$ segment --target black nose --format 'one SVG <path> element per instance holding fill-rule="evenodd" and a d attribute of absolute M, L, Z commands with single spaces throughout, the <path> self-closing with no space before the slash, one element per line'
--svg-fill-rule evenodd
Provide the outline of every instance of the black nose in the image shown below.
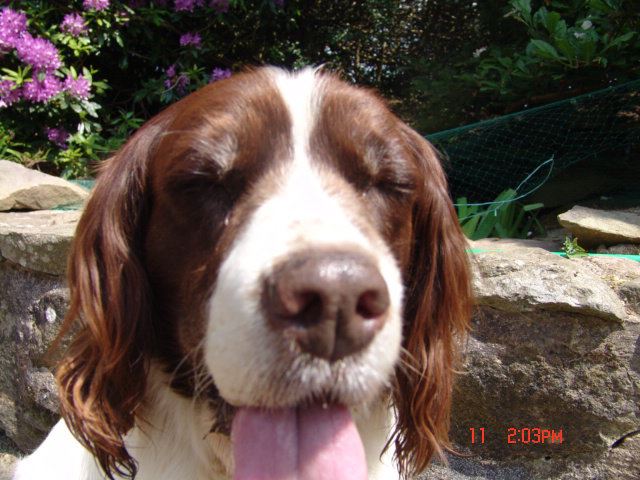
<path fill-rule="evenodd" d="M 384 323 L 389 305 L 389 297 L 386 284 L 377 268 L 369 257 L 359 252 L 330 250 L 320 251 L 301 251 L 275 266 L 271 274 L 265 279 L 262 295 L 262 304 L 265 315 L 270 325 L 289 338 L 293 338 L 302 350 L 314 356 L 333 361 L 358 352 L 367 346 Z"/>

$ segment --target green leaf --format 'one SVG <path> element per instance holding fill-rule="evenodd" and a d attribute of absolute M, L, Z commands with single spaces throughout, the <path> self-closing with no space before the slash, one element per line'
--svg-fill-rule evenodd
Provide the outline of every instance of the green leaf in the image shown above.
<path fill-rule="evenodd" d="M 575 258 L 584 257 L 588 256 L 586 250 L 578 244 L 578 238 L 576 237 L 572 239 L 569 237 L 565 237 L 564 243 L 561 249 L 564 251 L 568 258 Z"/>
<path fill-rule="evenodd" d="M 541 58 L 548 59 L 558 60 L 561 58 L 554 46 L 542 40 L 532 39 L 527 47 L 527 53 Z"/>
<path fill-rule="evenodd" d="M 511 3 L 512 6 L 518 14 L 519 14 L 525 19 L 529 21 L 531 20 L 531 0 L 512 0 Z"/>
<path fill-rule="evenodd" d="M 523 206 L 523 210 L 526 212 L 537 210 L 544 207 L 544 204 L 542 203 L 534 203 L 532 204 L 528 204 Z"/>
<path fill-rule="evenodd" d="M 490 212 L 487 214 L 483 215 L 481 220 L 478 226 L 471 239 L 476 240 L 489 237 L 494 228 L 494 227 L 497 222 L 498 218 L 494 211 Z"/>
<path fill-rule="evenodd" d="M 602 13 L 610 13 L 614 11 L 615 10 L 609 3 L 602 0 L 588 0 L 588 4 L 591 9 Z"/>
<path fill-rule="evenodd" d="M 462 226 L 463 232 L 467 238 L 473 239 L 478 223 L 481 219 L 481 215 L 477 215 L 472 217 L 466 222 Z"/>
<path fill-rule="evenodd" d="M 576 58 L 576 49 L 574 45 L 566 38 L 556 38 L 555 43 L 558 48 L 564 57 L 569 58 Z"/>
<path fill-rule="evenodd" d="M 631 31 L 619 36 L 614 39 L 606 46 L 604 50 L 606 50 L 613 47 L 617 47 L 621 45 L 621 44 L 628 43 L 636 34 L 636 32 Z"/>

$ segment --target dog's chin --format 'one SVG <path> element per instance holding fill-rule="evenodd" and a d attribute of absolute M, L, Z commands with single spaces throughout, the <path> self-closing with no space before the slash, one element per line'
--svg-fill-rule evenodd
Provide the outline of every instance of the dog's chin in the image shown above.
<path fill-rule="evenodd" d="M 356 355 L 333 362 L 320 359 L 305 354 L 298 357 L 289 364 L 288 368 L 270 372 L 258 381 L 254 381 L 238 392 L 228 392 L 222 389 L 218 392 L 225 402 L 234 407 L 247 407 L 271 409 L 305 407 L 313 405 L 337 404 L 349 407 L 363 407 L 377 400 L 390 390 L 393 368 L 391 364 L 387 371 L 372 369 Z"/>
<path fill-rule="evenodd" d="M 210 389 L 206 394 L 206 401 L 210 408 L 214 421 L 210 431 L 230 435 L 233 418 L 240 409 L 288 410 L 301 410 L 317 407 L 325 408 L 336 405 L 344 406 L 351 410 L 368 411 L 373 404 L 389 398 L 391 386 L 390 378 L 383 381 L 377 379 L 373 383 L 348 381 L 357 377 L 357 365 L 344 365 L 352 361 L 339 361 L 332 365 L 322 365 L 322 361 L 312 359 L 299 379 L 287 378 L 282 385 L 272 385 L 273 389 L 269 395 L 261 395 L 258 391 L 244 399 L 226 397 L 216 389 Z M 322 376 L 324 381 L 317 380 Z M 313 386 L 309 386 L 312 379 Z"/>

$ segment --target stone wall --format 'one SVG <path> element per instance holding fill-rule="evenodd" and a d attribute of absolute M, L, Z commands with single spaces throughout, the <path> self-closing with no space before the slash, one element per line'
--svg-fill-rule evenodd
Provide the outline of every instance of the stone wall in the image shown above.
<path fill-rule="evenodd" d="M 428 471 L 427 479 L 640 479 L 640 263 L 629 260 L 608 258 L 565 259 L 539 249 L 497 242 L 472 257 L 477 304 L 471 335 L 465 344 L 465 360 L 456 386 L 451 430 L 456 449 L 468 457 L 450 457 L 450 468 L 437 464 Z M 62 275 L 78 212 L 0 213 L 0 428 L 25 453 L 36 446 L 56 419 L 57 404 L 52 376 L 47 368 L 56 355 L 45 355 L 64 315 L 68 299 Z"/>
<path fill-rule="evenodd" d="M 0 341 L 2 345 L 0 352 L 0 428 L 21 450 L 28 451 L 37 446 L 57 418 L 58 404 L 52 375 L 47 367 L 56 360 L 54 354 L 47 355 L 49 346 L 56 335 L 65 313 L 68 301 L 68 292 L 65 287 L 64 274 L 67 254 L 79 212 L 40 211 L 25 213 L 0 213 Z"/>

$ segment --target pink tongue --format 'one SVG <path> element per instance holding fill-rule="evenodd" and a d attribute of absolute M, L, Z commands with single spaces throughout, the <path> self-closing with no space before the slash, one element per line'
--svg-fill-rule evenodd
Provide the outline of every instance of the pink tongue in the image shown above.
<path fill-rule="evenodd" d="M 347 408 L 340 406 L 331 406 L 327 408 L 313 406 L 308 408 L 271 410 L 262 410 L 251 408 L 242 408 L 236 413 L 232 426 L 232 440 L 234 452 L 235 472 L 233 480 L 366 480 L 367 474 L 364 449 L 355 425 Z"/>

